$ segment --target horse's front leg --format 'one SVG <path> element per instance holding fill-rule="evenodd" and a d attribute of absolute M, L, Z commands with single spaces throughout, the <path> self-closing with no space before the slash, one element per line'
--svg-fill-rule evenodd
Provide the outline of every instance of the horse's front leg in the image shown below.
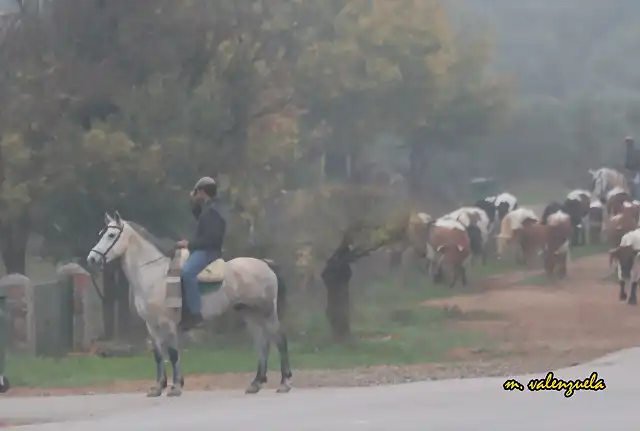
<path fill-rule="evenodd" d="M 167 349 L 172 368 L 172 385 L 167 395 L 169 397 L 176 397 L 182 395 L 182 390 L 184 386 L 184 378 L 180 366 L 180 353 L 178 341 L 178 336 L 176 331 L 176 327 L 171 328 L 171 332 Z"/>
<path fill-rule="evenodd" d="M 153 346 L 153 353 L 156 364 L 156 382 L 155 386 L 151 387 L 147 393 L 147 397 L 159 397 L 167 386 L 167 378 L 166 371 L 162 349 L 162 341 L 157 338 L 152 336 Z"/>
<path fill-rule="evenodd" d="M 263 321 L 260 321 L 260 317 L 248 311 L 243 311 L 246 324 L 251 334 L 259 357 L 256 376 L 245 391 L 246 394 L 254 394 L 260 391 L 263 384 L 267 382 L 267 372 L 268 360 L 270 349 L 270 340 L 268 334 L 265 333 L 265 326 Z"/>

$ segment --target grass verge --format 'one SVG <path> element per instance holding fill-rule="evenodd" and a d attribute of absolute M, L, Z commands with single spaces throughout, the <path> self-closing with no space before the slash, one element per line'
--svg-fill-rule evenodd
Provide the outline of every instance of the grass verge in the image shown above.
<path fill-rule="evenodd" d="M 318 304 L 292 310 L 288 318 L 291 362 L 295 369 L 339 369 L 386 364 L 411 364 L 439 362 L 449 360 L 448 352 L 461 348 L 486 348 L 491 343 L 481 334 L 457 329 L 452 323 L 461 320 L 493 318 L 495 316 L 467 315 L 459 310 L 420 306 L 424 300 L 451 295 L 450 288 L 432 286 L 423 274 L 414 274 L 405 284 L 400 284 L 397 276 L 390 276 L 353 291 L 352 327 L 354 342 L 349 345 L 336 345 L 332 343 L 323 311 Z M 71 356 L 59 359 L 36 358 L 29 356 L 10 354 L 7 359 L 7 375 L 16 386 L 37 387 L 80 387 L 105 384 L 118 380 L 154 379 L 156 372 L 150 352 L 142 352 L 137 356 L 120 358 L 102 358 L 94 356 Z M 185 374 L 199 374 L 237 372 L 254 372 L 256 364 L 256 357 L 246 330 L 235 334 L 215 337 L 215 346 L 201 345 L 185 349 L 182 362 Z M 271 370 L 279 370 L 277 351 L 273 348 L 270 363 Z"/>

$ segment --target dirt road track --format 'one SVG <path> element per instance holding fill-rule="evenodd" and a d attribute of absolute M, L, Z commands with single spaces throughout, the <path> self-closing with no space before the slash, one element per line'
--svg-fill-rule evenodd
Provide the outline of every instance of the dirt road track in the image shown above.
<path fill-rule="evenodd" d="M 462 311 L 479 310 L 497 314 L 502 317 L 494 321 L 464 322 L 460 324 L 482 329 L 517 352 L 534 355 L 549 352 L 578 352 L 596 357 L 602 353 L 640 345 L 640 308 L 618 301 L 617 284 L 603 279 L 610 273 L 607 256 L 598 255 L 578 260 L 570 267 L 570 277 L 562 282 L 546 285 L 525 285 L 512 275 L 507 278 L 497 279 L 495 285 L 487 291 L 474 295 L 456 297 L 438 301 L 429 301 L 427 305 L 438 306 L 459 307 Z"/>

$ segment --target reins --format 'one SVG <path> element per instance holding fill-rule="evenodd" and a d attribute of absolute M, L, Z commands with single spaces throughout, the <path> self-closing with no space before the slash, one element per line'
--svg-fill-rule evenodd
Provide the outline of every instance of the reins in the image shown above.
<path fill-rule="evenodd" d="M 106 262 L 106 256 L 111 249 L 115 246 L 123 232 L 123 226 L 114 226 L 106 226 L 99 234 L 101 238 L 109 228 L 115 228 L 118 232 L 108 248 L 103 252 L 99 251 L 94 248 L 90 251 L 97 254 L 102 257 L 103 262 Z M 93 272 L 89 272 L 93 287 L 99 297 L 102 301 L 106 300 L 104 296 L 98 287 L 98 284 L 95 279 Z M 164 253 L 160 252 L 160 256 L 139 266 L 141 268 L 159 261 L 165 258 L 169 258 L 169 256 L 165 256 Z M 175 253 L 175 250 L 172 251 Z"/>

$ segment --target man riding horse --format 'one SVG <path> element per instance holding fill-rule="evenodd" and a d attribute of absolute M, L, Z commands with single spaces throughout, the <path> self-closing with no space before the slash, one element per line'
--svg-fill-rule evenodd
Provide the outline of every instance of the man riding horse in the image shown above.
<path fill-rule="evenodd" d="M 208 265 L 221 257 L 223 244 L 226 228 L 226 223 L 218 208 L 217 193 L 217 185 L 214 179 L 209 177 L 202 177 L 195 185 L 190 195 L 193 207 L 192 212 L 197 221 L 197 226 L 195 236 L 191 241 L 181 240 L 175 245 L 179 248 L 187 248 L 190 254 L 182 269 L 181 276 L 182 286 L 185 298 L 184 303 L 185 307 L 180 327 L 184 332 L 204 324 L 201 312 L 202 302 L 197 277 Z"/>

